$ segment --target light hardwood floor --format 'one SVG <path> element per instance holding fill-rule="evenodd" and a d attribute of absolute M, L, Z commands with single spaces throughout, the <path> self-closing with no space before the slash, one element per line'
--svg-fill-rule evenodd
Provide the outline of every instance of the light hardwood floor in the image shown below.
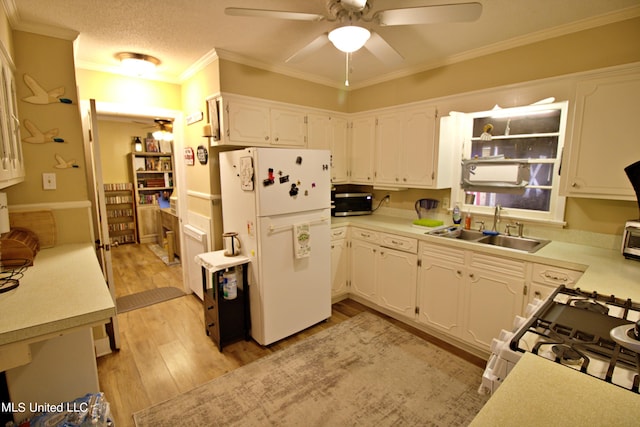
<path fill-rule="evenodd" d="M 484 361 L 456 350 L 420 331 L 395 321 L 356 302 L 347 300 L 334 304 L 330 319 L 291 337 L 264 348 L 253 341 L 240 341 L 226 346 L 222 354 L 205 333 L 202 304 L 196 295 L 192 294 L 118 315 L 120 329 L 121 347 L 119 351 L 99 358 L 97 362 L 100 386 L 111 406 L 115 425 L 119 427 L 134 426 L 132 413 L 171 398 L 244 365 L 288 346 L 318 332 L 341 322 L 365 310 L 378 314 L 415 334 L 444 347 L 473 363 L 483 367 Z M 160 286 L 171 285 L 182 288 L 182 273 L 180 265 L 168 267 L 144 245 L 128 244 L 114 248 L 113 253 L 116 295 L 121 296 Z"/>

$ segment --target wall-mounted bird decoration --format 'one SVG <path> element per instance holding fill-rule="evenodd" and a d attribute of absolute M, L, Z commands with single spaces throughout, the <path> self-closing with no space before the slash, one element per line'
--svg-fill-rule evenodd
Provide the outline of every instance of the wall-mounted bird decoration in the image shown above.
<path fill-rule="evenodd" d="M 61 103 L 70 104 L 73 102 L 68 98 L 63 98 L 65 90 L 63 86 L 48 91 L 43 88 L 35 79 L 27 74 L 24 74 L 24 81 L 34 95 L 22 99 L 25 101 L 34 104 L 42 104 Z"/>
<path fill-rule="evenodd" d="M 41 144 L 51 142 L 59 143 L 63 143 L 64 139 L 57 137 L 59 131 L 58 127 L 44 132 L 39 129 L 34 123 L 27 119 L 24 120 L 24 125 L 31 135 L 31 136 L 22 138 L 22 141 L 25 142 L 35 144 Z"/>
<path fill-rule="evenodd" d="M 76 168 L 80 168 L 79 167 L 76 163 L 75 159 L 74 159 L 67 161 L 60 155 L 59 154 L 55 154 L 55 160 L 56 158 L 57 164 L 53 166 L 58 169 Z"/>

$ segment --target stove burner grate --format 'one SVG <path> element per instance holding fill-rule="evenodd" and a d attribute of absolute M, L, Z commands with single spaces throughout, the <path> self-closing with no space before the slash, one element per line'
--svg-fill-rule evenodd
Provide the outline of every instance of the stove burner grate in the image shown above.
<path fill-rule="evenodd" d="M 577 308 L 583 309 L 605 315 L 609 314 L 609 308 L 602 304 L 595 301 L 584 299 L 573 299 L 569 301 L 569 305 L 572 305 Z"/>

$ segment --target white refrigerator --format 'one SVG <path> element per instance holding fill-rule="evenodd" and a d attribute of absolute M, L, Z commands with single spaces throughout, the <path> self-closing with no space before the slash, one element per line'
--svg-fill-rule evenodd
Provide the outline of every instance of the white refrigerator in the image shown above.
<path fill-rule="evenodd" d="M 325 150 L 267 148 L 247 148 L 242 150 L 219 153 L 220 166 L 223 226 L 225 232 L 237 232 L 240 243 L 240 252 L 251 259 L 248 272 L 251 328 L 251 335 L 260 345 L 268 345 L 331 317 L 330 248 L 330 152 Z"/>

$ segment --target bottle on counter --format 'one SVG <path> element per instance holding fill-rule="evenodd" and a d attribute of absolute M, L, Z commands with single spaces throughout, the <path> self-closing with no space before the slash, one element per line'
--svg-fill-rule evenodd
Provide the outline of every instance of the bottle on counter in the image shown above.
<path fill-rule="evenodd" d="M 465 221 L 464 228 L 467 230 L 471 229 L 472 218 L 471 215 L 470 210 L 468 210 L 465 217 Z"/>
<path fill-rule="evenodd" d="M 452 217 L 454 224 L 460 224 L 461 222 L 461 214 L 459 204 L 458 206 L 457 202 L 453 210 L 453 214 Z"/>

